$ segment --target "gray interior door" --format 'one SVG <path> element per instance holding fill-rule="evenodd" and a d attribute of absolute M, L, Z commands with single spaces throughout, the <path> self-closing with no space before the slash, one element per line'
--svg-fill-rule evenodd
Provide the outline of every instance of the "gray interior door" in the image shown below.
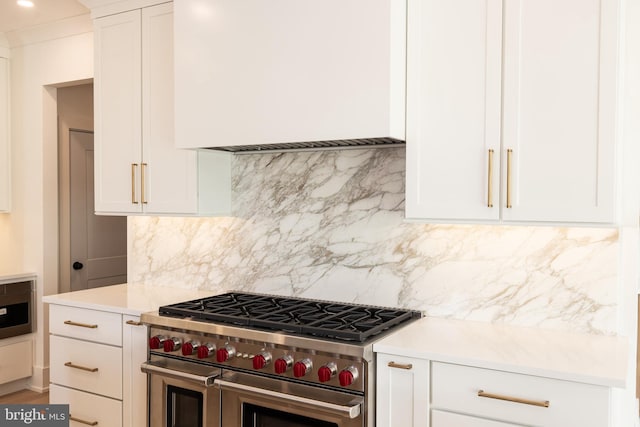
<path fill-rule="evenodd" d="M 126 217 L 102 216 L 95 215 L 94 202 L 94 181 L 93 132 L 70 130 L 69 138 L 70 148 L 70 240 L 71 263 L 70 267 L 71 291 L 127 282 L 126 272 L 127 243 L 126 234 Z"/>

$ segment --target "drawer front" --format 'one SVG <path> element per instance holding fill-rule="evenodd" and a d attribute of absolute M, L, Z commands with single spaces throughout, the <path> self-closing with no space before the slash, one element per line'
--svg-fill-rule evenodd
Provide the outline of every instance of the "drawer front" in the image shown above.
<path fill-rule="evenodd" d="M 32 340 L 30 340 L 18 342 L 0 347 L 0 384 L 7 383 L 19 379 L 32 376 Z"/>
<path fill-rule="evenodd" d="M 540 426 L 560 426 L 603 427 L 609 425 L 610 390 L 606 387 L 585 384 L 539 377 L 451 364 L 433 362 L 432 367 L 432 408 L 464 413 L 513 423 Z M 516 398 L 519 402 L 503 400 L 499 397 Z M 546 401 L 550 402 L 548 407 L 536 405 Z M 478 396 L 480 391 L 486 393 L 485 397 Z"/>
<path fill-rule="evenodd" d="M 118 427 L 122 427 L 122 404 L 120 401 L 83 392 L 52 384 L 50 386 L 49 400 L 51 404 L 69 404 L 69 413 L 72 418 L 69 425 L 71 427 L 85 427 L 88 425 Z"/>
<path fill-rule="evenodd" d="M 436 410 L 431 410 L 431 427 L 524 427 L 524 426 L 485 419 L 448 412 Z"/>
<path fill-rule="evenodd" d="M 50 379 L 52 383 L 66 386 L 122 400 L 122 348 L 51 335 L 50 340 Z"/>
<path fill-rule="evenodd" d="M 73 307 L 57 305 L 50 305 L 50 310 L 49 315 L 50 321 L 49 326 L 51 334 L 59 335 L 102 343 L 120 346 L 122 345 L 122 318 L 121 314 Z"/>

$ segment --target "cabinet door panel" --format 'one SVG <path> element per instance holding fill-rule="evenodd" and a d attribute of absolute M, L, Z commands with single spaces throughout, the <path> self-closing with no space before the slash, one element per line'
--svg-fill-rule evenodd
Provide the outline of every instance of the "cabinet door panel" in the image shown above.
<path fill-rule="evenodd" d="M 167 3 L 142 10 L 142 69 L 143 73 L 142 86 L 143 112 L 143 158 L 146 165 L 144 173 L 144 198 L 146 203 L 144 209 L 146 213 L 195 213 L 198 208 L 197 155 L 196 151 L 176 149 L 174 143 L 174 83 L 173 60 L 173 3 Z"/>
<path fill-rule="evenodd" d="M 512 149 L 511 182 L 512 208 L 503 209 L 503 220 L 609 222 L 613 220 L 614 150 L 616 98 L 615 71 L 617 44 L 615 35 L 617 6 L 616 0 L 513 0 L 505 3 L 504 68 L 503 149 Z M 503 191 L 506 195 L 507 176 L 503 176 Z M 503 172 L 507 168 L 503 151 Z"/>
<path fill-rule="evenodd" d="M 94 82 L 95 110 L 95 208 L 97 212 L 112 212 L 116 213 L 141 212 L 139 188 L 135 183 L 139 182 L 141 151 L 141 17 L 140 9 L 128 12 L 96 19 L 94 23 L 95 39 L 95 78 Z"/>
<path fill-rule="evenodd" d="M 429 393 L 429 361 L 379 353 L 376 357 L 377 368 L 376 413 L 376 426 L 381 427 L 392 427 L 401 426 L 428 427 Z"/>
<path fill-rule="evenodd" d="M 147 376 L 140 369 L 141 364 L 147 360 L 147 327 L 139 323 L 140 319 L 138 316 L 133 316 L 123 315 L 123 322 L 123 414 L 123 427 L 135 427 L 147 425 Z"/>
<path fill-rule="evenodd" d="M 411 218 L 455 219 L 499 219 L 499 192 L 501 49 L 501 2 L 496 0 L 481 2 L 470 0 L 410 0 L 408 6 L 407 135 L 407 186 L 406 217 Z M 493 150 L 494 166 L 489 177 L 490 150 Z M 489 195 L 494 203 L 490 208 Z"/>
<path fill-rule="evenodd" d="M 11 177 L 9 141 L 10 141 L 9 132 L 9 60 L 0 56 L 0 212 L 9 212 L 11 204 Z"/>

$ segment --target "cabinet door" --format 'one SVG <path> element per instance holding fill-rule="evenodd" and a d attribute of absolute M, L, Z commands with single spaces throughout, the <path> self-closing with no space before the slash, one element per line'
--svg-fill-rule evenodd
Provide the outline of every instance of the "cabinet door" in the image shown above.
<path fill-rule="evenodd" d="M 96 19 L 94 23 L 95 77 L 94 83 L 95 123 L 94 153 L 95 159 L 95 208 L 97 212 L 127 213 L 141 211 L 139 180 L 141 169 L 141 34 L 141 11 L 136 10 Z"/>
<path fill-rule="evenodd" d="M 376 426 L 381 427 L 395 427 L 399 426 L 414 427 L 428 427 L 429 403 L 429 361 L 396 356 L 382 353 L 377 353 L 376 358 L 377 368 L 376 379 Z"/>
<path fill-rule="evenodd" d="M 470 0 L 408 0 L 407 133 L 406 217 L 419 218 L 466 220 L 497 220 L 499 216 L 499 193 L 501 80 L 501 0 L 481 2 Z"/>
<path fill-rule="evenodd" d="M 174 94 L 173 49 L 173 3 L 167 3 L 142 9 L 142 90 L 143 120 L 142 124 L 143 136 L 143 166 L 144 179 L 141 184 L 144 190 L 142 195 L 145 213 L 194 213 L 198 210 L 197 152 L 189 150 L 177 150 L 174 145 Z"/>
<path fill-rule="evenodd" d="M 618 0 L 512 0 L 504 3 L 504 76 L 503 141 L 503 191 L 505 195 L 503 215 L 506 220 L 582 222 L 612 222 L 614 218 L 614 144 L 615 140 L 617 29 Z M 507 165 L 506 150 L 512 150 L 511 164 Z"/>
<path fill-rule="evenodd" d="M 0 56 L 0 212 L 7 212 L 10 210 L 11 195 L 11 177 L 9 140 L 9 60 Z"/>
<path fill-rule="evenodd" d="M 147 376 L 140 369 L 141 364 L 147 360 L 147 327 L 141 324 L 138 316 L 133 316 L 123 315 L 123 334 L 123 427 L 135 427 L 147 425 Z"/>

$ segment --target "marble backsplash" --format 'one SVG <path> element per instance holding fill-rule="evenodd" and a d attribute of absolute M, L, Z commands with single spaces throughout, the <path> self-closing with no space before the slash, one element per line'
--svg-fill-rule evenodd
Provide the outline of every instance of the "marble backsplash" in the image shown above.
<path fill-rule="evenodd" d="M 617 315 L 618 229 L 420 224 L 403 222 L 405 155 L 403 148 L 349 150 L 238 155 L 233 158 L 233 217 L 215 218 L 129 217 L 129 282 L 161 286 L 207 289 L 213 292 L 238 290 L 420 309 L 427 315 L 607 334 L 615 332 Z"/>

